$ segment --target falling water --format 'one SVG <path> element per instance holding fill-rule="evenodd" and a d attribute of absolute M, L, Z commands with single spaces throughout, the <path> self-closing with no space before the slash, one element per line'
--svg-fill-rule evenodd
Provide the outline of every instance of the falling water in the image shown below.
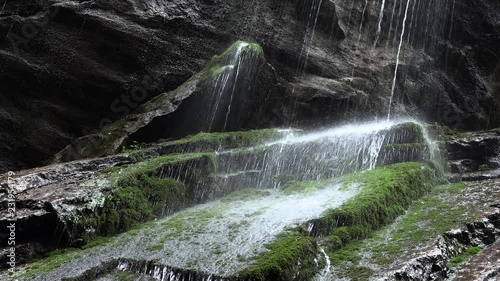
<path fill-rule="evenodd" d="M 252 48 L 247 48 L 250 44 L 246 42 L 238 41 L 227 62 L 214 71 L 215 72 L 211 78 L 211 100 L 209 101 L 206 120 L 202 120 L 199 122 L 207 122 L 207 128 L 202 129 L 210 132 L 217 130 L 226 130 L 231 111 L 231 108 L 236 88 L 239 85 L 240 71 L 242 63 L 249 64 L 253 64 L 257 57 L 252 57 L 257 55 Z"/>
<path fill-rule="evenodd" d="M 382 22 L 384 15 L 385 4 L 385 0 L 382 0 L 381 8 L 380 11 L 378 20 L 378 24 L 377 28 L 376 37 L 374 44 L 374 48 L 377 45 L 382 31 Z"/>
<path fill-rule="evenodd" d="M 403 1 L 401 0 L 401 2 L 399 6 L 399 9 L 397 18 L 397 22 L 396 27 L 394 32 L 393 45 L 396 43 L 397 37 L 397 32 L 399 28 L 400 21 L 402 13 L 403 6 L 402 3 Z"/>
<path fill-rule="evenodd" d="M 222 98 L 225 91 L 224 91 L 228 82 L 228 81 L 231 76 L 231 71 L 234 67 L 234 65 L 228 65 L 226 66 L 225 66 L 221 69 L 222 73 L 215 78 L 214 87 L 214 93 L 213 93 L 216 98 L 213 103 L 215 107 L 215 108 L 212 113 L 212 115 L 210 119 L 210 124 L 207 132 L 211 132 L 214 125 L 218 110 L 221 103 Z"/>
<path fill-rule="evenodd" d="M 398 1 L 396 0 L 394 0 L 392 10 L 391 16 L 389 29 L 388 36 L 387 38 L 391 38 L 392 31 L 393 27 L 393 22 L 395 14 L 396 9 L 396 5 Z M 388 40 L 387 40 L 386 44 L 386 48 L 388 46 L 390 41 Z"/>
<path fill-rule="evenodd" d="M 340 206 L 359 192 L 357 186 L 346 187 L 333 178 L 350 172 L 374 168 L 384 163 L 379 160 L 391 158 L 401 152 L 390 151 L 391 155 L 384 156 L 388 147 L 407 147 L 399 144 L 420 144 L 425 145 L 421 126 L 403 119 L 345 126 L 309 133 L 292 130 L 280 130 L 282 137 L 257 146 L 219 151 L 215 157 L 217 180 L 211 188 L 232 190 L 249 187 L 255 197 L 217 200 L 190 208 L 168 217 L 149 223 L 139 230 L 117 236 L 111 243 L 85 250 L 81 254 L 70 259 L 59 267 L 33 280 L 59 280 L 61 276 L 79 278 L 99 266 L 119 261 L 111 270 L 127 270 L 142 276 L 150 276 L 160 280 L 224 280 L 224 276 L 232 276 L 250 265 L 251 259 L 266 251 L 265 245 L 271 242 L 288 227 L 302 225 L 321 216 L 326 210 Z M 286 188 L 278 188 L 278 181 L 330 179 L 305 192 L 289 193 Z M 330 275 L 330 262 L 327 255 L 321 249 L 326 266 L 319 277 Z M 162 173 L 161 177 L 175 178 L 175 174 Z M 185 279 L 188 274 L 197 274 L 195 279 Z M 409 161 L 425 160 L 418 158 Z M 194 192 L 206 192 L 201 189 Z M 101 270 L 109 270 L 108 266 Z"/>
<path fill-rule="evenodd" d="M 408 46 L 410 43 L 411 35 L 413 31 L 414 21 L 416 21 L 416 17 L 415 12 L 416 5 L 418 1 L 419 0 L 414 0 L 412 7 L 411 14 L 410 23 L 408 31 L 407 44 Z"/>
<path fill-rule="evenodd" d="M 306 29 L 306 33 L 304 37 L 304 41 L 302 45 L 301 51 L 299 55 L 299 66 L 297 70 L 298 74 L 302 75 L 304 70 L 306 67 L 309 56 L 309 52 L 314 40 L 315 30 L 316 32 L 316 27 L 320 12 L 323 0 L 319 0 L 317 7 L 315 4 L 318 0 L 313 0 L 310 10 Z M 304 59 L 301 61 L 302 57 Z M 311 26 L 312 23 L 312 28 Z"/>
<path fill-rule="evenodd" d="M 454 20 L 455 8 L 456 0 L 453 0 L 451 13 L 450 28 L 448 34 L 448 39 L 449 41 L 452 37 L 452 34 L 453 30 Z"/>
<path fill-rule="evenodd" d="M 237 60 L 236 65 L 236 71 L 233 86 L 232 88 L 226 115 L 223 128 L 224 132 L 226 130 L 228 119 L 230 115 L 231 109 L 231 103 L 232 105 L 235 90 L 239 76 L 241 61 L 242 60 L 241 53 L 244 47 L 247 47 L 249 44 L 245 42 L 242 42 L 238 47 L 236 52 L 234 56 Z"/>
<path fill-rule="evenodd" d="M 408 0 L 405 11 L 403 22 L 402 30 L 396 58 L 396 62 L 393 81 L 391 90 L 391 94 L 389 102 L 387 119 L 390 120 L 391 114 L 391 109 L 394 96 L 395 89 L 399 64 L 401 49 L 402 48 L 405 31 L 406 23 L 408 12 L 409 7 L 411 0 Z"/>
<path fill-rule="evenodd" d="M 368 0 L 365 0 L 361 17 L 361 20 L 359 28 L 358 43 L 358 45 L 361 39 L 362 33 L 361 33 L 363 28 L 364 18 L 367 8 L 368 4 Z"/>
<path fill-rule="evenodd" d="M 376 168 L 380 150 L 386 138 L 390 133 L 390 128 L 397 123 L 391 122 L 379 122 L 362 125 L 348 126 L 298 136 L 295 131 L 290 131 L 290 135 L 282 140 L 256 147 L 218 152 L 219 166 L 220 172 L 219 176 L 221 186 L 234 185 L 265 187 L 279 187 L 282 181 L 291 179 L 298 180 L 317 180 L 339 176 L 347 173 Z"/>
<path fill-rule="evenodd" d="M 313 281 L 323 281 L 332 280 L 328 278 L 330 276 L 331 272 L 331 261 L 329 257 L 326 253 L 324 249 L 320 247 L 320 253 L 322 254 L 322 258 L 324 258 L 326 263 L 324 269 L 314 277 Z"/>

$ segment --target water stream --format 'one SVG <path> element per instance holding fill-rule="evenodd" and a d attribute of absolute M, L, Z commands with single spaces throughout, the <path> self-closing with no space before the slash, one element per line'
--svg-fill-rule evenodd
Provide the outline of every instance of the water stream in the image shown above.
<path fill-rule="evenodd" d="M 406 23 L 408 12 L 409 7 L 411 0 L 408 0 L 407 3 L 404 15 L 403 23 L 398 50 L 396 57 L 396 63 L 395 67 L 393 80 L 391 89 L 391 93 L 389 101 L 388 110 L 387 120 L 390 120 L 391 116 L 391 112 L 394 95 L 397 79 L 398 69 L 400 61 L 400 56 L 404 38 L 405 33 Z"/>
<path fill-rule="evenodd" d="M 381 7 L 378 19 L 378 23 L 377 27 L 376 38 L 374 43 L 374 47 L 376 47 L 380 38 L 380 36 L 382 32 L 382 23 L 384 15 L 385 3 L 387 1 L 383 0 L 382 1 Z"/>
<path fill-rule="evenodd" d="M 82 251 L 54 270 L 44 273 L 32 280 L 59 280 L 61 276 L 70 277 L 79 277 L 96 270 L 107 270 L 102 265 L 119 260 L 118 270 L 131 270 L 133 261 L 153 262 L 159 265 L 140 271 L 158 280 L 181 280 L 176 270 L 180 269 L 191 272 L 202 272 L 205 280 L 219 280 L 225 276 L 232 276 L 252 264 L 253 258 L 266 251 L 265 245 L 271 242 L 288 227 L 304 224 L 308 221 L 320 217 L 326 210 L 337 207 L 357 194 L 358 188 L 355 184 L 348 189 L 339 181 L 328 181 L 302 191 L 289 191 L 280 187 L 280 183 L 288 181 L 280 176 L 296 176 L 292 179 L 331 179 L 350 172 L 375 168 L 379 164 L 384 146 L 401 143 L 411 143 L 420 141 L 422 134 L 415 130 L 418 126 L 405 120 L 392 120 L 345 126 L 309 133 L 300 133 L 296 130 L 286 130 L 282 139 L 250 148 L 225 150 L 217 152 L 218 186 L 230 185 L 254 188 L 227 198 L 199 205 L 147 224 L 139 229 L 120 235 L 107 244 Z M 327 255 L 322 251 L 318 259 L 324 260 L 325 267 L 317 279 L 330 274 L 330 262 Z"/>

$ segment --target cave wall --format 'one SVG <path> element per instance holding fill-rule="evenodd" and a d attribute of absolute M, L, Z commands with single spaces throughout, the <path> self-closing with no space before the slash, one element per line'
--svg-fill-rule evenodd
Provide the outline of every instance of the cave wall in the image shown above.
<path fill-rule="evenodd" d="M 386 116 L 406 0 L 386 0 L 378 33 L 381 1 L 347 0 L 292 0 L 266 1 L 178 0 L 170 1 L 120 0 L 71 1 L 61 0 L 4 1 L 0 19 L 0 172 L 38 165 L 76 138 L 94 131 L 131 112 L 140 104 L 163 92 L 174 89 L 200 70 L 213 54 L 219 53 L 238 39 L 259 42 L 263 47 L 268 61 L 275 69 L 277 81 L 269 115 L 251 126 L 276 126 L 319 127 Z M 401 62 L 395 87 L 393 110 L 395 115 L 416 117 L 424 121 L 441 123 L 460 129 L 481 129 L 500 125 L 500 103 L 494 87 L 494 71 L 499 62 L 500 36 L 499 3 L 495 0 L 417 0 L 409 3 Z"/>

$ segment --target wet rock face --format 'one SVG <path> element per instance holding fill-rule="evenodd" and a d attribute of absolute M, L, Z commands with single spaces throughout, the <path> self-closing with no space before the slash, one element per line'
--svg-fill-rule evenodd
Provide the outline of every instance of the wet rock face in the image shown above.
<path fill-rule="evenodd" d="M 305 126 L 327 126 L 342 120 L 367 119 L 386 114 L 395 60 L 394 53 L 402 28 L 401 3 L 388 0 L 384 9 L 380 35 L 375 48 L 380 7 L 372 3 L 365 7 L 363 0 L 349 1 L 288 1 L 230 2 L 207 0 L 178 0 L 165 2 L 136 0 L 86 1 L 51 0 L 47 1 L 7 1 L 2 9 L 0 21 L 2 74 L 0 80 L 2 87 L 0 114 L 1 139 L 0 148 L 0 171 L 36 165 L 64 147 L 75 138 L 88 134 L 131 112 L 141 104 L 157 95 L 174 89 L 200 70 L 212 55 L 220 52 L 239 39 L 260 42 L 278 77 L 277 88 L 269 90 L 275 99 L 267 100 L 269 115 L 261 115 L 254 123 L 262 125 L 291 124 Z M 499 125 L 497 83 L 492 74 L 498 66 L 498 55 L 495 50 L 499 49 L 497 2 L 492 0 L 471 1 L 449 1 L 441 0 L 429 7 L 437 14 L 426 17 L 427 3 L 411 5 L 407 24 L 410 47 L 403 51 L 401 74 L 396 84 L 395 112 L 406 113 L 461 128 L 476 128 Z"/>
<path fill-rule="evenodd" d="M 465 181 L 486 180 L 484 179 L 500 178 L 500 130 L 496 129 L 491 131 L 467 133 L 451 137 L 446 143 L 446 156 L 448 160 L 449 171 L 455 180 L 461 179 Z"/>
<path fill-rule="evenodd" d="M 468 248 L 472 246 L 487 246 L 495 243 L 498 244 L 498 239 L 500 235 L 499 223 L 500 209 L 497 208 L 489 213 L 482 220 L 466 224 L 466 230 L 459 229 L 446 232 L 429 252 L 429 253 L 416 258 L 408 263 L 401 269 L 395 272 L 394 276 L 396 280 L 454 280 L 455 274 L 451 274 L 448 264 L 450 258 L 462 253 Z M 496 270 L 495 266 L 490 265 L 473 269 L 469 271 L 475 271 L 483 273 L 491 269 Z M 466 280 L 490 280 L 486 275 L 484 279 L 478 279 L 479 273 L 472 279 L 463 279 Z M 496 272 L 492 272 L 491 277 L 496 276 Z"/>

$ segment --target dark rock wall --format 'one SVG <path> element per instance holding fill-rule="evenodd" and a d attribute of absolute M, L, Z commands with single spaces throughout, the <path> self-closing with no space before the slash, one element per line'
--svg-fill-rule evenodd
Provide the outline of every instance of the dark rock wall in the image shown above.
<path fill-rule="evenodd" d="M 61 0 L 0 1 L 0 171 L 13 170 L 38 165 L 76 138 L 90 133 L 131 112 L 140 104 L 165 91 L 173 90 L 202 68 L 212 55 L 222 51 L 238 39 L 258 42 L 263 46 L 268 60 L 275 68 L 278 82 L 273 86 L 275 99 L 269 101 L 269 114 L 251 126 L 270 126 L 289 125 L 305 127 L 331 126 L 340 123 L 386 116 L 406 0 L 386 0 L 381 25 L 381 32 L 377 32 L 381 1 L 345 0 L 295 0 L 263 1 L 179 0 L 169 1 L 119 0 L 71 1 Z M 498 82 L 500 39 L 499 3 L 495 0 L 415 0 L 410 2 L 400 66 L 394 96 L 393 111 L 395 115 L 411 116 L 463 129 L 494 127 L 500 125 Z M 242 123 L 241 128 L 250 126 Z"/>

